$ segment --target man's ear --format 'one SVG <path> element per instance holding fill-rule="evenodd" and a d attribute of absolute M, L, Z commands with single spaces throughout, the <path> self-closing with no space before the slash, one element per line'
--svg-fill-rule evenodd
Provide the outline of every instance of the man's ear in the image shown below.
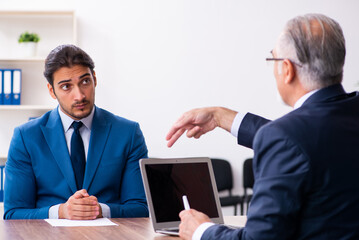
<path fill-rule="evenodd" d="M 53 99 L 57 99 L 56 95 L 54 91 L 53 87 L 49 82 L 47 85 L 49 92 L 49 93 Z"/>
<path fill-rule="evenodd" d="M 284 78 L 284 82 L 285 84 L 289 84 L 293 83 L 293 82 L 295 78 L 295 69 L 293 64 L 290 60 L 286 59 L 284 59 L 282 65 L 282 73 Z"/>
<path fill-rule="evenodd" d="M 95 71 L 93 69 L 93 76 L 95 88 L 97 85 L 97 80 Z"/>

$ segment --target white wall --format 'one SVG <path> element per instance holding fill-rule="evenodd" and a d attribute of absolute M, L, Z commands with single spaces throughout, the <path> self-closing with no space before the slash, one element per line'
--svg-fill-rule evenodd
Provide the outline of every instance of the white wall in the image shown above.
<path fill-rule="evenodd" d="M 0 0 L 0 10 L 17 9 L 76 10 L 78 21 L 78 44 L 92 56 L 95 62 L 98 81 L 96 101 L 97 105 L 125 117 L 139 122 L 144 133 L 149 150 L 149 156 L 161 157 L 196 156 L 222 157 L 231 161 L 234 168 L 236 192 L 241 192 L 241 168 L 243 160 L 253 154 L 251 150 L 237 146 L 235 138 L 222 130 L 218 129 L 198 140 L 182 138 L 170 150 L 166 146 L 165 136 L 171 125 L 183 112 L 193 108 L 214 105 L 224 106 L 245 112 L 250 111 L 274 119 L 291 110 L 276 101 L 276 91 L 272 70 L 267 67 L 264 59 L 268 56 L 282 28 L 287 20 L 297 15 L 312 12 L 324 13 L 337 20 L 342 26 L 347 42 L 347 56 L 344 77 L 344 86 L 349 92 L 358 88 L 359 36 L 359 2 L 355 0 L 297 0 L 293 1 L 279 0 L 254 0 L 250 1 L 230 0 L 126 0 L 64 0 L 55 5 L 54 1 Z"/>

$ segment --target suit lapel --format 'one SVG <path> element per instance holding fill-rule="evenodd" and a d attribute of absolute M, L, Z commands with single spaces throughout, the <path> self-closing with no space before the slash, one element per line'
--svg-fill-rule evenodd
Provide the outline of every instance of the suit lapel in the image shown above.
<path fill-rule="evenodd" d="M 88 190 L 92 182 L 98 168 L 105 147 L 107 142 L 111 127 L 111 123 L 108 123 L 104 117 L 103 118 L 102 110 L 96 107 L 94 116 L 92 124 L 90 141 L 86 166 L 83 188 Z"/>
<path fill-rule="evenodd" d="M 62 123 L 60 117 L 58 113 L 58 109 L 56 107 L 51 113 L 47 122 L 46 126 L 41 126 L 42 131 L 44 135 L 46 141 L 52 153 L 53 157 L 56 161 L 62 173 L 68 184 L 73 192 L 77 191 L 76 183 L 70 157 L 65 138 L 63 131 Z"/>

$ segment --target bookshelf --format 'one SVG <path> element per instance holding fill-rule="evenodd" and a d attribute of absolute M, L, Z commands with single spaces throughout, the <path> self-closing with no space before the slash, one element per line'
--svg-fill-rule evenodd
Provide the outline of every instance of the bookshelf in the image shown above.
<path fill-rule="evenodd" d="M 77 38 L 76 19 L 74 11 L 6 11 L 2 10 L 0 13 L 0 42 L 2 43 L 0 46 L 0 59 L 8 59 L 31 60 L 29 59 L 22 59 L 19 45 L 17 41 L 20 34 L 26 31 L 36 33 L 40 36 L 40 40 L 38 44 L 37 55 L 41 58 L 45 59 L 50 50 L 61 44 L 68 43 L 77 43 Z"/>
<path fill-rule="evenodd" d="M 54 108 L 56 106 L 36 105 L 0 105 L 0 110 L 7 110 L 22 111 L 20 110 L 26 111 L 30 110 L 39 111 L 44 111 L 46 112 Z"/>
<path fill-rule="evenodd" d="M 17 68 L 22 70 L 21 97 L 21 105 L 0 105 L 0 155 L 2 159 L 6 158 L 13 131 L 15 127 L 28 121 L 28 118 L 37 117 L 54 108 L 58 103 L 51 98 L 48 92 L 46 79 L 43 75 L 45 58 L 52 49 L 62 44 L 77 44 L 77 38 L 76 17 L 74 11 L 28 11 L 0 10 L 0 68 Z M 37 48 L 37 54 L 33 57 L 26 57 L 22 55 L 18 42 L 18 37 L 25 31 L 37 33 L 40 38 Z"/>
<path fill-rule="evenodd" d="M 45 60 L 46 59 L 42 57 L 38 57 L 22 58 L 18 58 L 20 57 L 14 58 L 16 57 L 10 58 L 10 57 L 8 58 L 0 58 L 0 62 L 39 62 L 43 63 Z"/>

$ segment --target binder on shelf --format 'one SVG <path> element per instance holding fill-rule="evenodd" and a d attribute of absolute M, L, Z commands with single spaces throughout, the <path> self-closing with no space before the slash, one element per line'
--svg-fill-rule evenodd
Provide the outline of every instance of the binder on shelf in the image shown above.
<path fill-rule="evenodd" d="M 1 68 L 0 70 L 0 105 L 3 105 L 3 100 L 4 102 L 3 98 L 4 96 L 3 89 L 3 72 Z"/>
<path fill-rule="evenodd" d="M 21 69 L 14 69 L 12 75 L 12 105 L 20 105 L 21 93 Z"/>
<path fill-rule="evenodd" d="M 12 101 L 12 71 L 8 69 L 3 69 L 3 82 L 4 80 L 3 89 L 3 93 L 4 95 L 3 100 L 3 104 L 6 105 L 11 105 Z"/>

